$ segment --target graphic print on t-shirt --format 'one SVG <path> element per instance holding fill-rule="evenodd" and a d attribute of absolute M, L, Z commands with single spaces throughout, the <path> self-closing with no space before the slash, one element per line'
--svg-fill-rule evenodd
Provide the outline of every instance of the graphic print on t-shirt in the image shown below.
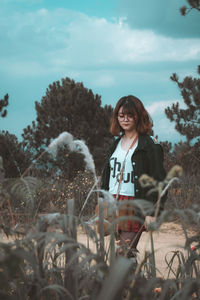
<path fill-rule="evenodd" d="M 118 186 L 120 178 L 120 174 L 126 153 L 126 151 L 122 149 L 121 145 L 121 141 L 120 141 L 116 149 L 110 159 L 110 173 L 109 190 L 112 194 L 116 194 L 118 189 Z M 128 154 L 126 158 L 122 179 L 120 187 L 120 193 L 121 195 L 134 196 L 134 170 L 132 166 L 131 157 L 137 146 L 137 144 L 131 149 L 130 149 Z"/>
<path fill-rule="evenodd" d="M 110 176 L 117 179 L 117 182 L 119 182 L 120 178 L 121 168 L 122 170 L 122 165 L 120 161 L 117 161 L 117 157 L 111 157 L 110 162 L 111 170 L 110 168 L 111 172 Z M 125 170 L 124 170 L 122 178 L 122 181 L 125 183 L 130 183 L 128 182 L 134 183 L 134 174 L 132 169 L 131 173 L 129 172 L 125 172 Z"/>

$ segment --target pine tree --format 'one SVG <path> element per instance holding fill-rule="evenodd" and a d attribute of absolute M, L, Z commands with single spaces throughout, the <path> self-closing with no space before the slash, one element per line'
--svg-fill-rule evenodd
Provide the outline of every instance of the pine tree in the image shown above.
<path fill-rule="evenodd" d="M 190 13 L 191 10 L 195 10 L 200 11 L 200 0 L 187 0 L 189 7 L 184 6 L 180 8 L 181 15 L 186 16 L 186 14 Z"/>
<path fill-rule="evenodd" d="M 176 82 L 179 88 L 186 107 L 187 108 L 180 108 L 179 103 L 172 104 L 171 108 L 167 107 L 165 110 L 165 112 L 170 121 L 174 121 L 176 124 L 175 129 L 182 135 L 186 136 L 187 140 L 190 141 L 196 138 L 200 137 L 200 78 L 194 78 L 190 76 L 185 77 L 181 83 L 176 73 L 171 76 L 172 81 Z M 200 72 L 200 66 L 199 69 Z"/>
<path fill-rule="evenodd" d="M 112 111 L 111 106 L 101 107 L 101 97 L 98 95 L 94 95 L 92 91 L 84 87 L 82 83 L 76 83 L 67 77 L 60 82 L 58 81 L 50 84 L 46 91 L 46 95 L 42 98 L 41 102 L 35 102 L 35 106 L 37 118 L 32 124 L 25 128 L 23 134 L 24 144 L 32 153 L 34 159 L 49 145 L 51 141 L 64 131 L 71 133 L 75 138 L 84 140 L 89 148 L 94 157 L 95 162 L 97 169 L 101 169 L 105 156 L 105 151 L 111 139 L 111 135 L 109 133 L 109 122 Z M 77 154 L 67 154 L 67 149 L 63 149 L 64 152 L 59 152 L 59 160 L 53 161 L 49 156 L 47 161 L 51 161 L 51 164 L 60 168 L 60 170 L 67 169 L 66 165 L 69 166 L 69 160 L 76 156 L 74 159 L 74 165 L 81 168 L 84 160 Z"/>
<path fill-rule="evenodd" d="M 11 134 L 7 131 L 1 131 L 0 134 L 0 156 L 2 157 L 3 161 L 3 165 L 5 172 L 5 177 L 8 178 L 15 178 L 20 177 L 20 176 L 30 164 L 31 162 L 30 158 L 30 154 L 29 152 L 24 150 L 22 143 L 18 142 L 18 141 L 17 137 L 13 134 Z"/>
<path fill-rule="evenodd" d="M 2 117 L 6 117 L 7 113 L 7 110 L 4 108 L 8 106 L 8 99 L 9 97 L 7 93 L 2 100 L 1 98 L 0 101 L 0 116 Z"/>
<path fill-rule="evenodd" d="M 194 78 L 190 76 L 185 77 L 181 83 L 176 73 L 171 76 L 171 80 L 175 82 L 180 90 L 183 100 L 184 100 L 185 108 L 180 108 L 179 103 L 175 103 L 165 109 L 166 116 L 170 119 L 171 122 L 175 122 L 175 129 L 182 135 L 186 137 L 187 141 L 185 145 L 181 145 L 182 153 L 184 164 L 184 169 L 189 171 L 189 170 L 193 169 L 193 172 L 199 171 L 200 163 L 200 78 Z M 198 72 L 200 75 L 200 65 L 198 68 Z"/>

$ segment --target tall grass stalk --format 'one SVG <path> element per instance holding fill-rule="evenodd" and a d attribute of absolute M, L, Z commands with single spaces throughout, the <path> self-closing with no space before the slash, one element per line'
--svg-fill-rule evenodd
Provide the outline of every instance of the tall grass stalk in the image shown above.
<path fill-rule="evenodd" d="M 175 177 L 176 172 L 180 175 L 182 173 L 182 169 L 177 166 L 175 166 L 169 173 L 164 181 L 157 184 L 157 183 L 152 181 L 152 178 L 148 177 L 149 176 L 144 175 L 144 177 L 140 179 L 140 182 L 143 187 L 147 186 L 151 186 L 152 184 L 156 186 L 157 187 L 153 189 L 149 192 L 156 190 L 158 193 L 158 198 L 156 203 L 156 207 L 154 215 L 155 221 L 156 222 L 157 220 L 160 207 L 161 197 L 165 194 L 167 190 L 173 182 L 177 180 L 177 177 Z M 156 277 L 156 266 L 155 255 L 153 237 L 153 232 L 151 229 L 148 233 L 148 238 L 146 242 L 146 244 L 144 248 L 142 258 L 136 269 L 135 274 L 137 277 L 141 271 L 141 269 L 146 259 L 146 255 L 145 255 L 147 247 L 147 245 L 151 240 L 151 248 L 152 264 L 151 268 L 153 277 Z M 134 278 L 130 285 L 133 289 L 136 281 Z M 130 300 L 130 294 L 129 292 L 126 299 Z"/>

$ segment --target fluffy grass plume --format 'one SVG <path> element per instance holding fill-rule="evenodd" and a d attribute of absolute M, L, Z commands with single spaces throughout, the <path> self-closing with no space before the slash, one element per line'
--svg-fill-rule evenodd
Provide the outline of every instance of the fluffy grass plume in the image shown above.
<path fill-rule="evenodd" d="M 90 170 L 95 176 L 95 166 L 93 158 L 87 146 L 83 140 L 74 140 L 72 135 L 70 133 L 66 132 L 62 132 L 59 136 L 52 141 L 48 147 L 48 150 L 54 155 L 56 155 L 58 150 L 58 147 L 66 144 L 71 152 L 76 152 L 80 153 L 84 156 L 84 160 L 86 165 L 86 169 Z"/>

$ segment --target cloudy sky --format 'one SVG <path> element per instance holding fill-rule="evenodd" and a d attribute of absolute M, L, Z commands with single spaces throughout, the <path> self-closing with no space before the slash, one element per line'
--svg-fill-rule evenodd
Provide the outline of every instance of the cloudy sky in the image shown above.
<path fill-rule="evenodd" d="M 113 106 L 121 96 L 132 94 L 138 97 L 144 102 L 154 121 L 154 133 L 159 136 L 159 140 L 179 141 L 180 137 L 174 129 L 174 125 L 164 116 L 164 109 L 173 102 L 182 101 L 177 86 L 168 78 L 175 72 L 182 78 L 188 75 L 197 76 L 196 71 L 200 61 L 200 13 L 193 11 L 185 17 L 180 16 L 179 8 L 186 4 L 186 0 L 171 0 L 165 1 L 155 0 L 58 0 L 0 0 L 0 98 L 8 92 L 10 101 L 8 109 L 8 116 L 4 119 L 0 119 L 0 129 L 16 134 L 19 138 L 24 128 L 35 120 L 35 113 L 34 102 L 41 100 L 49 84 L 62 78 L 69 77 L 77 82 L 83 82 L 84 86 L 91 89 L 102 97 L 102 105 L 109 104 Z"/>

